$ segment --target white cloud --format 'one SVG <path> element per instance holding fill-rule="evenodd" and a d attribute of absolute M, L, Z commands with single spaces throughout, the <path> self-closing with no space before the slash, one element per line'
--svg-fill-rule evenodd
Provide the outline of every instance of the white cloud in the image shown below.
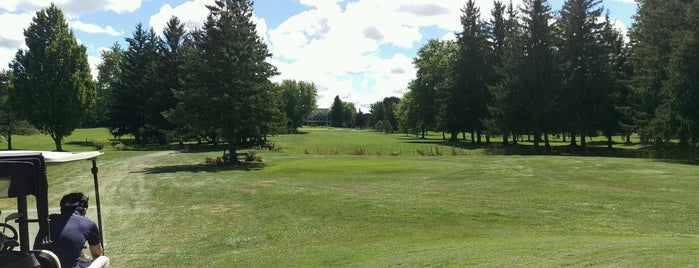
<path fill-rule="evenodd" d="M 190 31 L 202 27 L 208 13 L 206 5 L 210 5 L 213 2 L 209 0 L 196 0 L 192 1 L 187 1 L 180 5 L 173 8 L 170 4 L 166 4 L 161 7 L 158 13 L 150 17 L 149 24 L 157 33 L 161 33 L 166 26 L 167 23 L 172 16 L 176 16 L 185 26 Z"/>
<path fill-rule="evenodd" d="M 76 30 L 89 33 L 107 34 L 113 36 L 120 36 L 124 34 L 124 31 L 120 32 L 115 30 L 112 26 L 107 26 L 103 27 L 98 25 L 87 23 L 81 21 L 75 20 L 77 21 L 70 21 L 69 24 L 70 27 Z"/>
<path fill-rule="evenodd" d="M 88 56 L 88 62 L 90 66 L 91 70 L 92 78 L 95 80 L 97 80 L 98 73 L 97 66 L 103 62 L 101 61 L 103 61 L 101 57 L 92 56 Z"/>
<path fill-rule="evenodd" d="M 0 14 L 0 25 L 4 25 L 0 29 L 0 65 L 0 69 L 4 69 L 7 68 L 6 64 L 12 61 L 18 49 L 24 46 L 24 40 L 23 29 L 29 26 L 30 23 L 34 14 L 29 13 L 17 14 L 9 14 Z"/>
<path fill-rule="evenodd" d="M 52 2 L 63 11 L 66 15 L 79 15 L 102 10 L 106 10 L 116 12 L 116 13 L 133 12 L 141 7 L 142 0 L 3 0 L 0 4 L 0 8 L 10 12 L 25 11 L 36 11 L 49 6 Z"/>
<path fill-rule="evenodd" d="M 454 32 L 461 28 L 459 18 L 462 4 L 457 1 L 407 0 L 363 0 L 348 3 L 343 10 L 336 1 L 312 0 L 304 0 L 300 2 L 313 8 L 291 17 L 269 33 L 271 48 L 276 60 L 272 61 L 279 69 L 281 75 L 275 79 L 286 79 L 305 80 L 313 82 L 319 87 L 319 106 L 329 106 L 336 94 L 345 101 L 354 102 L 357 107 L 362 107 L 388 96 L 402 96 L 410 80 L 414 78 L 415 73 L 411 57 L 398 52 L 404 50 L 416 50 L 424 36 L 422 29 L 431 26 L 446 32 Z M 391 50 L 399 53 L 388 54 Z"/>
<path fill-rule="evenodd" d="M 9 69 L 8 63 L 9 64 L 13 60 L 17 51 L 17 49 L 12 49 L 1 47 L 0 48 L 0 63 L 2 63 L 2 65 L 0 65 L 0 70 Z"/>

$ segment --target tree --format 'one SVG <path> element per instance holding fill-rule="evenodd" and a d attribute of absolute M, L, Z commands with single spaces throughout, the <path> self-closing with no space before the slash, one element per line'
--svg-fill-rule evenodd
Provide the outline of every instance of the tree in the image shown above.
<path fill-rule="evenodd" d="M 421 128 L 418 122 L 419 113 L 417 105 L 414 104 L 414 92 L 410 90 L 406 92 L 396 108 L 396 115 L 398 123 L 397 128 L 407 134 L 413 133 L 417 133 L 422 132 L 422 139 L 425 139 L 425 132 L 424 128 Z M 415 80 L 411 82 L 412 85 Z"/>
<path fill-rule="evenodd" d="M 632 86 L 634 102 L 632 116 L 642 142 L 654 142 L 658 144 L 668 141 L 678 135 L 678 121 L 668 100 L 677 97 L 666 91 L 663 85 L 669 79 L 668 68 L 674 50 L 672 44 L 676 30 L 684 28 L 685 1 L 675 0 L 644 0 L 639 3 L 638 11 L 634 17 L 634 23 L 631 28 L 629 34 L 631 49 L 630 53 L 633 65 L 633 73 Z"/>
<path fill-rule="evenodd" d="M 372 103 L 370 106 L 370 124 L 374 125 L 380 121 L 383 121 L 385 117 L 386 110 L 383 102 L 381 101 L 377 101 L 379 102 Z"/>
<path fill-rule="evenodd" d="M 469 0 L 461 11 L 464 13 L 461 16 L 461 24 L 463 31 L 457 35 L 457 43 L 459 47 L 459 53 L 456 65 L 456 87 L 453 89 L 463 93 L 454 95 L 462 97 L 454 100 L 464 102 L 459 105 L 463 108 L 457 108 L 457 115 L 460 119 L 458 125 L 458 130 L 463 131 L 467 131 L 478 134 L 478 140 L 480 143 L 480 136 L 485 127 L 480 121 L 488 117 L 487 105 L 491 103 L 491 97 L 488 91 L 487 82 L 491 67 L 488 61 L 488 41 L 486 33 L 485 25 L 480 18 L 480 9 L 475 5 L 475 1 Z M 452 137 L 454 129 L 452 129 Z"/>
<path fill-rule="evenodd" d="M 355 127 L 355 123 L 356 109 L 354 105 L 354 103 L 348 102 L 342 102 L 342 121 L 346 127 L 354 128 Z"/>
<path fill-rule="evenodd" d="M 329 118 L 330 116 L 331 123 L 333 127 L 342 127 L 344 123 L 343 120 L 343 110 L 344 108 L 343 103 L 339 97 L 339 95 L 337 95 L 334 99 L 334 100 L 329 112 L 328 113 Z"/>
<path fill-rule="evenodd" d="M 367 116 L 362 111 L 360 107 L 355 117 L 355 126 L 361 129 L 365 128 L 367 124 Z"/>
<path fill-rule="evenodd" d="M 108 126 L 111 118 L 110 109 L 113 105 L 113 96 L 115 88 L 119 83 L 119 79 L 121 75 L 120 65 L 123 58 L 124 53 L 119 43 L 114 43 L 109 50 L 100 51 L 102 62 L 97 65 L 98 73 L 96 88 L 96 103 L 94 108 L 90 111 L 87 123 L 91 125 L 100 126 Z"/>
<path fill-rule="evenodd" d="M 183 122 L 196 122 L 198 129 L 212 132 L 226 141 L 228 152 L 223 154 L 228 163 L 237 161 L 237 148 L 247 142 L 262 142 L 267 135 L 277 133 L 285 124 L 283 112 L 279 109 L 282 95 L 268 79 L 277 74 L 276 68 L 265 60 L 271 56 L 266 45 L 257 34 L 256 26 L 252 19 L 253 13 L 251 1 L 239 0 L 216 1 L 215 6 L 207 6 L 209 13 L 202 29 L 193 33 L 193 54 L 188 68 L 192 77 L 183 89 L 176 94 L 179 102 L 171 114 L 187 117 Z"/>
<path fill-rule="evenodd" d="M 667 70 L 668 74 L 668 78 L 663 85 L 665 95 L 665 99 L 662 107 L 670 110 L 677 133 L 674 134 L 679 140 L 679 144 L 684 146 L 689 145 L 696 145 L 699 141 L 699 31 L 695 26 L 699 19 L 699 1 L 687 1 L 685 9 L 685 14 L 681 26 L 676 28 L 672 42 L 672 53 L 670 53 L 669 64 Z"/>
<path fill-rule="evenodd" d="M 524 51 L 523 63 L 525 68 L 520 77 L 521 84 L 523 92 L 522 96 L 527 96 L 523 101 L 524 109 L 528 116 L 528 131 L 534 135 L 533 148 L 538 151 L 542 135 L 545 137 L 545 146 L 549 148 L 548 134 L 555 123 L 555 90 L 558 86 L 558 77 L 554 55 L 553 30 L 551 23 L 553 17 L 549 6 L 546 0 L 524 0 L 524 6 L 521 11 L 523 15 Z"/>
<path fill-rule="evenodd" d="M 605 70 L 607 53 L 601 45 L 601 32 L 604 25 L 598 21 L 602 13 L 601 0 L 566 0 L 560 13 L 560 17 L 557 22 L 561 37 L 560 52 L 561 56 L 563 81 L 562 86 L 563 91 L 559 96 L 561 112 L 564 116 L 565 127 L 571 135 L 571 145 L 576 145 L 576 134 L 580 134 L 581 146 L 586 147 L 586 135 L 600 129 L 601 116 L 607 116 L 600 113 L 608 102 L 607 85 L 609 72 Z"/>
<path fill-rule="evenodd" d="M 607 142 L 608 148 L 612 148 L 612 135 L 622 132 L 627 135 L 627 142 L 630 142 L 630 135 L 635 129 L 631 120 L 631 116 L 630 112 L 631 108 L 630 90 L 628 85 L 628 81 L 632 75 L 632 67 L 629 61 L 628 50 L 623 36 L 621 32 L 614 28 L 608 14 L 605 16 L 604 26 L 601 33 L 601 45 L 604 51 L 603 55 L 607 55 L 604 63 L 606 76 L 606 92 L 607 96 L 605 103 L 601 103 L 602 113 L 600 119 L 601 129 L 603 133 L 607 138 Z"/>
<path fill-rule="evenodd" d="M 517 12 L 511 1 L 506 11 L 508 18 L 504 20 L 505 11 L 497 0 L 492 15 L 491 37 L 493 44 L 494 80 L 488 85 L 494 101 L 488 107 L 491 116 L 485 123 L 491 132 L 502 134 L 503 144 L 507 145 L 509 141 L 508 137 L 511 133 L 513 143 L 517 144 L 517 135 L 524 131 L 524 125 L 528 123 L 523 102 L 526 98 L 522 90 L 522 84 L 524 65 L 524 48 L 522 27 L 519 23 Z"/>
<path fill-rule="evenodd" d="M 316 85 L 310 82 L 289 80 L 284 80 L 278 86 L 280 89 L 282 96 L 282 110 L 285 111 L 287 120 L 287 128 L 290 132 L 295 133 L 299 127 L 303 125 L 304 121 L 317 107 L 316 101 L 317 91 Z"/>
<path fill-rule="evenodd" d="M 447 123 L 442 119 L 453 118 L 444 111 L 449 100 L 448 94 L 451 90 L 454 84 L 454 74 L 455 60 L 458 49 L 456 43 L 451 41 L 445 41 L 431 40 L 418 51 L 418 55 L 412 60 L 417 70 L 416 78 L 410 83 L 408 88 L 410 96 L 409 103 L 403 105 L 404 112 L 402 116 L 415 116 L 414 120 L 405 118 L 401 119 L 406 123 L 414 122 L 414 128 L 422 133 L 422 138 L 424 138 L 426 131 L 432 129 L 445 129 L 437 126 L 443 126 Z"/>
<path fill-rule="evenodd" d="M 132 37 L 126 39 L 128 47 L 119 66 L 120 75 L 113 90 L 113 101 L 110 110 L 111 117 L 110 130 L 113 135 L 118 136 L 132 134 L 138 144 L 147 144 L 152 137 L 164 144 L 164 135 L 158 127 L 158 123 L 162 119 L 160 97 L 162 93 L 161 72 L 159 65 L 160 42 L 152 28 L 147 30 L 139 23 L 136 27 Z"/>
<path fill-rule="evenodd" d="M 63 151 L 62 140 L 82 123 L 87 110 L 94 104 L 95 92 L 95 84 L 92 79 L 86 53 L 86 47 L 79 44 L 69 28 L 62 12 L 52 3 L 50 6 L 37 12 L 30 25 L 24 32 L 27 49 L 19 49 L 11 65 L 14 78 L 10 98 L 16 110 L 42 133 L 50 136 L 54 141 L 57 151 Z"/>
<path fill-rule="evenodd" d="M 28 135 L 32 134 L 36 131 L 27 121 L 22 119 L 19 114 L 12 108 L 9 102 L 9 94 L 12 78 L 11 80 L 12 73 L 7 70 L 2 70 L 0 73 L 0 137 L 4 138 L 7 142 L 7 150 L 13 150 L 12 141 L 12 135 Z"/>
<path fill-rule="evenodd" d="M 151 99 L 153 106 L 151 111 L 152 115 L 152 123 L 159 133 L 176 133 L 176 124 L 165 116 L 166 112 L 174 108 L 178 102 L 173 92 L 180 91 L 184 85 L 185 77 L 185 53 L 188 51 L 184 44 L 189 41 L 187 35 L 184 24 L 176 16 L 170 18 L 165 27 L 162 35 L 164 39 L 155 43 L 160 46 L 158 49 L 159 57 L 156 57 L 156 67 L 160 74 L 154 78 L 159 82 L 154 87 L 154 93 Z"/>
<path fill-rule="evenodd" d="M 384 111 L 385 109 L 384 117 L 383 121 L 389 121 L 392 126 L 396 126 L 398 125 L 396 117 L 396 106 L 400 103 L 401 99 L 397 97 L 385 97 L 383 101 Z"/>

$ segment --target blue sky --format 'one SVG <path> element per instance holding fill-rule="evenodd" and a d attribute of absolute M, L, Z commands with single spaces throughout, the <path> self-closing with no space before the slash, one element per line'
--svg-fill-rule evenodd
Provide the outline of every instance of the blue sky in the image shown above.
<path fill-rule="evenodd" d="M 269 60 L 282 73 L 273 80 L 292 79 L 314 82 L 319 90 L 318 106 L 327 108 L 337 94 L 344 101 L 352 102 L 366 112 L 370 104 L 389 96 L 402 96 L 408 83 L 416 74 L 411 62 L 417 51 L 430 39 L 451 39 L 460 27 L 459 17 L 465 0 L 257 0 L 254 4 L 255 20 L 258 26 L 258 32 L 265 40 L 274 56 Z M 141 23 L 161 33 L 166 21 L 174 14 L 191 29 L 200 27 L 207 14 L 205 4 L 213 4 L 212 0 L 1 0 L 0 5 L 0 56 L 0 61 L 5 69 L 19 48 L 24 46 L 22 30 L 27 27 L 37 11 L 53 2 L 65 13 L 69 24 L 78 40 L 87 47 L 88 58 L 93 68 L 101 62 L 99 52 L 117 42 L 126 47 L 124 39 L 131 36 L 137 23 Z M 604 0 L 603 4 L 621 30 L 630 27 L 637 7 L 633 0 Z M 492 0 L 478 1 L 482 16 L 486 20 L 492 7 Z M 564 0 L 548 0 L 555 12 L 562 6 Z M 522 0 L 513 0 L 515 5 L 519 5 Z"/>

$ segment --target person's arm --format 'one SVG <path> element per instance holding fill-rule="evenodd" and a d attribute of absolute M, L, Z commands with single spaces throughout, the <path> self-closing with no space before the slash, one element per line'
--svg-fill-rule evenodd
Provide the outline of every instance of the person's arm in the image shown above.
<path fill-rule="evenodd" d="M 94 259 L 103 255 L 103 249 L 101 245 L 101 244 L 97 243 L 99 244 L 92 246 L 94 245 L 89 246 L 91 255 L 93 259 Z"/>

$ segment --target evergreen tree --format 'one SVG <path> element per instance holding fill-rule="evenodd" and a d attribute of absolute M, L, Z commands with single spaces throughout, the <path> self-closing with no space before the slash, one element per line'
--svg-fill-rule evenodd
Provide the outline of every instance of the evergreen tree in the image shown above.
<path fill-rule="evenodd" d="M 663 85 L 665 96 L 662 108 L 670 110 L 672 121 L 677 132 L 673 136 L 679 139 L 679 144 L 684 146 L 699 144 L 699 31 L 695 25 L 699 20 L 699 1 L 689 1 L 685 3 L 683 21 L 674 31 L 672 42 L 672 52 L 669 56 L 668 78 Z"/>
<path fill-rule="evenodd" d="M 523 49 L 521 39 L 522 35 L 516 12 L 511 1 L 507 7 L 500 1 L 494 1 L 494 8 L 491 13 L 492 17 L 490 24 L 490 38 L 492 42 L 491 51 L 492 49 L 493 80 L 489 82 L 489 91 L 493 98 L 493 102 L 488 107 L 490 117 L 484 121 L 490 132 L 502 134 L 503 145 L 509 144 L 509 133 L 515 134 L 521 128 L 516 124 L 524 122 L 521 118 L 523 114 L 521 109 L 522 105 L 518 89 L 519 72 L 523 69 L 522 62 Z M 516 143 L 516 136 L 512 140 Z M 506 13 L 508 17 L 504 18 Z"/>
<path fill-rule="evenodd" d="M 50 6 L 37 12 L 30 25 L 24 32 L 27 49 L 20 49 L 17 53 L 14 60 L 10 65 L 13 71 L 13 87 L 10 94 L 10 99 L 15 109 L 42 133 L 50 136 L 54 141 L 57 151 L 63 151 L 62 144 L 63 138 L 71 134 L 83 122 L 87 110 L 94 104 L 95 92 L 95 85 L 92 79 L 86 53 L 86 49 L 83 45 L 79 45 L 73 33 L 69 28 L 62 12 L 52 3 Z"/>
<path fill-rule="evenodd" d="M 117 84 L 113 90 L 113 102 L 110 110 L 111 118 L 110 130 L 113 135 L 120 136 L 129 134 L 133 135 L 137 143 L 142 144 L 148 143 L 150 138 L 154 138 L 163 144 L 165 135 L 158 129 L 158 123 L 162 117 L 159 100 L 162 89 L 159 64 L 160 42 L 153 29 L 146 30 L 139 22 L 132 37 L 125 39 L 129 45 L 123 56 L 120 66 L 120 76 L 117 80 Z"/>
<path fill-rule="evenodd" d="M 88 122 L 89 124 L 97 126 L 109 126 L 111 116 L 110 109 L 113 105 L 114 90 L 119 84 L 119 80 L 121 76 L 121 72 L 120 67 L 124 52 L 119 44 L 120 43 L 114 43 L 109 50 L 100 51 L 102 62 L 97 66 L 98 72 L 96 93 L 96 102 L 95 107 L 91 110 Z"/>
<path fill-rule="evenodd" d="M 547 148 L 549 147 L 548 134 L 555 123 L 555 90 L 558 86 L 558 75 L 555 67 L 556 63 L 554 55 L 553 28 L 551 24 L 552 18 L 551 10 L 546 0 L 524 0 L 524 6 L 521 11 L 523 15 L 524 51 L 524 71 L 520 77 L 523 94 L 520 96 L 527 96 L 523 101 L 524 110 L 528 116 L 528 130 L 534 137 L 533 145 L 535 151 L 540 147 L 542 134 L 545 138 L 544 142 Z"/>
<path fill-rule="evenodd" d="M 581 146 L 586 148 L 586 136 L 600 128 L 600 120 L 605 115 L 600 112 L 606 110 L 604 106 L 609 104 L 607 91 L 608 85 L 606 77 L 609 73 L 605 70 L 607 53 L 601 46 L 601 40 L 602 23 L 598 22 L 602 13 L 601 0 L 566 0 L 560 13 L 560 17 L 557 22 L 561 37 L 560 54 L 563 65 L 561 66 L 563 78 L 562 91 L 559 96 L 559 103 L 560 111 L 563 116 L 564 127 L 571 136 L 571 145 L 576 145 L 576 134 L 580 134 Z"/>
<path fill-rule="evenodd" d="M 665 142 L 677 136 L 679 123 L 668 100 L 672 99 L 671 93 L 666 91 L 663 85 L 669 79 L 668 70 L 673 52 L 672 42 L 676 31 L 682 28 L 686 8 L 683 0 L 644 0 L 639 3 L 639 7 L 629 34 L 634 75 L 633 80 L 633 96 L 634 100 L 633 119 L 642 142 L 653 142 L 657 144 Z"/>
<path fill-rule="evenodd" d="M 628 86 L 628 81 L 631 77 L 632 73 L 632 68 L 628 58 L 627 47 L 621 32 L 614 28 L 608 14 L 605 17 L 604 25 L 601 35 L 601 44 L 604 51 L 605 59 L 605 67 L 606 79 L 607 97 L 604 102 L 600 105 L 602 113 L 600 117 L 601 129 L 603 133 L 607 138 L 607 144 L 610 149 L 612 146 L 612 136 L 617 133 L 623 133 L 627 135 L 627 142 L 630 142 L 630 134 L 635 130 L 630 119 L 630 90 Z"/>
<path fill-rule="evenodd" d="M 186 50 L 184 43 L 188 41 L 185 26 L 178 18 L 173 16 L 168 21 L 163 31 L 163 40 L 156 43 L 161 46 L 158 48 L 159 54 L 155 59 L 156 63 L 156 67 L 160 75 L 153 77 L 159 82 L 153 89 L 154 92 L 151 101 L 153 106 L 151 112 L 152 116 L 152 120 L 151 124 L 156 128 L 158 133 L 177 133 L 176 128 L 176 124 L 165 116 L 167 112 L 173 109 L 178 102 L 174 94 L 183 88 L 185 79 L 185 63 L 184 54 Z"/>
<path fill-rule="evenodd" d="M 256 26 L 252 20 L 252 2 L 244 0 L 216 1 L 215 6 L 207 6 L 209 13 L 202 30 L 194 33 L 194 53 L 190 68 L 193 77 L 184 89 L 177 94 L 179 101 L 175 114 L 188 117 L 185 122 L 197 122 L 197 129 L 205 129 L 214 133 L 226 141 L 229 153 L 224 153 L 224 159 L 230 162 L 237 161 L 237 148 L 247 142 L 261 143 L 267 135 L 276 133 L 279 129 L 284 127 L 284 115 L 280 109 L 281 95 L 277 88 L 268 79 L 277 73 L 276 68 L 265 60 L 271 56 L 266 45 L 257 34 Z"/>
<path fill-rule="evenodd" d="M 456 36 L 459 52 L 456 67 L 455 86 L 450 93 L 449 100 L 447 104 L 447 113 L 454 113 L 453 121 L 448 124 L 448 130 L 451 134 L 452 140 L 456 139 L 458 132 L 464 131 L 477 132 L 480 141 L 480 133 L 485 129 L 481 121 L 488 117 L 487 105 L 492 101 L 486 85 L 489 72 L 489 64 L 487 64 L 487 38 L 484 24 L 480 18 L 480 11 L 473 0 L 469 0 L 462 10 L 461 23 L 464 30 Z"/>
<path fill-rule="evenodd" d="M 344 108 L 343 103 L 339 97 L 339 95 L 337 95 L 334 99 L 333 103 L 328 114 L 328 117 L 329 115 L 331 121 L 331 125 L 334 127 L 341 127 L 344 125 L 343 118 L 343 110 Z"/>

